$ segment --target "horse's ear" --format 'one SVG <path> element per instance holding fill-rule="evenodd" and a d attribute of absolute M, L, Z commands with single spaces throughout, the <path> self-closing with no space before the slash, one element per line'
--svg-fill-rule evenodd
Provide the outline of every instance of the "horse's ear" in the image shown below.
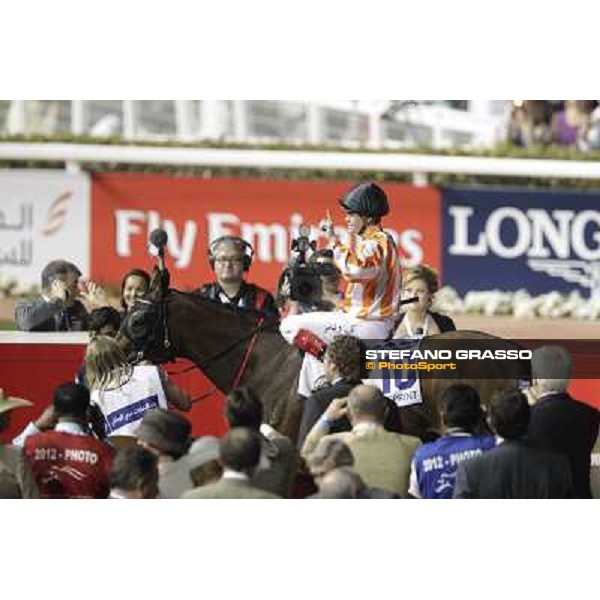
<path fill-rule="evenodd" d="M 156 266 L 152 270 L 150 286 L 148 292 L 148 300 L 155 301 L 161 299 L 168 293 L 170 282 L 170 275 L 167 268 L 161 270 Z"/>

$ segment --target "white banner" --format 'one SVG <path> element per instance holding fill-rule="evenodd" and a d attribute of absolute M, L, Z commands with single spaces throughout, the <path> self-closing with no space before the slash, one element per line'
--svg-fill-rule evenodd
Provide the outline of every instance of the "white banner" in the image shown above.
<path fill-rule="evenodd" d="M 88 275 L 90 260 L 90 182 L 87 174 L 70 174 L 63 171 L 35 170 L 0 170 L 0 280 L 4 282 L 15 280 L 20 290 L 40 285 L 41 271 L 48 262 L 57 259 L 65 259 L 77 265 L 84 275 Z"/>

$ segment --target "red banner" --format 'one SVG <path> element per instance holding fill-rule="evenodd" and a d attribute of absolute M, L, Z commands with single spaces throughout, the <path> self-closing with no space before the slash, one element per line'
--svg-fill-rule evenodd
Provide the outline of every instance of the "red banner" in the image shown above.
<path fill-rule="evenodd" d="M 273 291 L 279 275 L 289 258 L 291 240 L 297 236 L 299 224 L 305 223 L 314 226 L 313 236 L 318 236 L 316 226 L 329 209 L 339 234 L 345 236 L 345 221 L 337 201 L 355 182 L 342 181 L 338 182 L 235 179 L 180 178 L 162 175 L 113 173 L 93 175 L 92 183 L 92 232 L 91 277 L 103 283 L 118 284 L 123 274 L 132 267 L 149 268 L 154 264 L 147 251 L 149 232 L 161 225 L 169 235 L 167 264 L 171 272 L 173 286 L 182 289 L 192 289 L 214 278 L 207 260 L 207 242 L 223 235 L 240 235 L 254 246 L 255 256 L 249 279 Z M 390 200 L 391 212 L 385 219 L 385 227 L 396 239 L 407 266 L 424 262 L 439 269 L 441 264 L 440 245 L 440 194 L 434 187 L 415 187 L 404 184 L 382 184 Z"/>
<path fill-rule="evenodd" d="M 11 439 L 22 431 L 29 421 L 37 419 L 45 408 L 52 402 L 54 391 L 57 385 L 74 380 L 78 367 L 82 364 L 85 351 L 85 344 L 61 343 L 60 338 L 61 334 L 57 334 L 52 343 L 46 339 L 35 344 L 35 338 L 31 337 L 32 343 L 20 343 L 12 342 L 9 337 L 0 343 L 0 368 L 2 386 L 6 395 L 22 397 L 33 402 L 34 406 L 12 410 L 9 425 L 0 435 L 0 442 L 9 443 Z M 180 360 L 175 364 L 166 366 L 172 381 L 190 395 L 194 401 L 191 411 L 183 414 L 192 422 L 192 436 L 211 435 L 221 436 L 226 432 L 227 426 L 223 411 L 223 395 L 215 389 L 202 373 L 195 369 L 190 371 L 188 361 Z"/>

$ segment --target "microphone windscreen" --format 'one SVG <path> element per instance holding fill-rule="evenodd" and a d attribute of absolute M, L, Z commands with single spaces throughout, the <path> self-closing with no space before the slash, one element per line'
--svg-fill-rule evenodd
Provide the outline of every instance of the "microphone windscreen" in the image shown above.
<path fill-rule="evenodd" d="M 158 248 L 160 248 L 166 245 L 168 241 L 168 236 L 165 230 L 158 228 L 151 232 L 149 238 L 151 243 Z"/>
<path fill-rule="evenodd" d="M 311 231 L 311 230 L 310 226 L 303 224 L 299 226 L 299 236 L 304 237 L 310 237 Z"/>
<path fill-rule="evenodd" d="M 423 335 L 424 331 L 424 329 L 420 327 L 415 330 L 416 335 Z"/>

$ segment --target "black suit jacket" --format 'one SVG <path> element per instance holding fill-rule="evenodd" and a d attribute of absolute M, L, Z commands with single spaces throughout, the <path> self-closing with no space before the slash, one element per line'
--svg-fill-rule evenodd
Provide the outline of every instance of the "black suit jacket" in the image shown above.
<path fill-rule="evenodd" d="M 251 480 L 253 486 L 284 498 L 291 498 L 295 479 L 299 464 L 300 458 L 298 450 L 288 438 L 273 430 L 268 436 L 261 435 L 261 446 L 262 454 L 261 461 Z"/>
<path fill-rule="evenodd" d="M 319 418 L 327 408 L 334 398 L 343 397 L 347 396 L 351 390 L 358 383 L 341 379 L 334 384 L 326 386 L 315 391 L 305 400 L 303 413 L 298 436 L 298 448 L 302 448 L 305 439 L 312 428 Z"/>
<path fill-rule="evenodd" d="M 327 408 L 333 399 L 347 396 L 351 389 L 362 382 L 353 382 L 343 379 L 334 384 L 318 389 L 305 400 L 303 413 L 298 438 L 298 448 L 302 448 L 306 437 L 314 425 Z M 386 418 L 384 422 L 384 428 L 390 431 L 401 433 L 401 426 L 400 413 L 396 404 L 392 400 L 387 399 L 388 404 Z M 329 433 L 336 433 L 344 431 L 350 431 L 352 428 L 348 419 L 345 417 L 335 422 L 330 429 Z"/>
<path fill-rule="evenodd" d="M 565 393 L 557 393 L 545 397 L 533 406 L 528 431 L 528 437 L 537 444 L 565 455 L 570 463 L 573 477 L 574 489 L 574 497 L 579 498 L 591 498 L 590 479 L 590 470 L 591 454 L 598 435 L 600 424 L 600 413 L 597 409 L 575 400 Z"/>
<path fill-rule="evenodd" d="M 572 479 L 568 460 L 562 455 L 537 446 L 526 440 L 514 440 L 504 442 L 480 456 L 460 462 L 458 466 L 454 494 L 454 498 L 507 499 L 571 498 L 573 493 Z"/>
<path fill-rule="evenodd" d="M 239 308 L 243 308 L 257 311 L 271 317 L 279 316 L 279 312 L 274 298 L 271 293 L 254 284 L 243 281 L 236 297 L 231 299 L 231 305 Z M 216 282 L 205 284 L 192 292 L 203 297 L 221 303 L 220 294 L 223 288 Z M 260 306 L 257 306 L 257 296 L 260 289 L 263 294 L 262 302 L 259 302 Z"/>

